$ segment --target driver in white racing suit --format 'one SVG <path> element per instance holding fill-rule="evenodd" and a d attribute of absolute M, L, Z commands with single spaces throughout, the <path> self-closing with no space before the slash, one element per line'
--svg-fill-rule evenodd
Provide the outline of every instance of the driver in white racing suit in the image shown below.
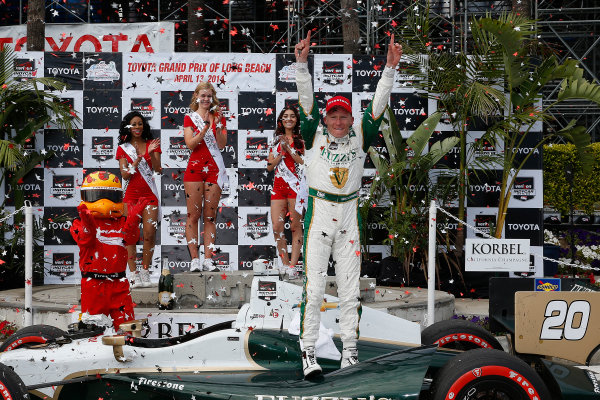
<path fill-rule="evenodd" d="M 373 99 L 366 109 L 360 122 L 353 126 L 352 108 L 349 100 L 341 96 L 336 96 L 328 100 L 326 107 L 325 127 L 321 126 L 319 111 L 314 98 L 312 79 L 308 70 L 307 59 L 310 46 L 310 30 L 307 37 L 294 46 L 297 64 L 296 80 L 299 96 L 301 131 L 307 151 L 306 176 L 309 189 L 308 205 L 304 223 L 304 265 L 305 271 L 300 332 L 304 377 L 316 376 L 322 371 L 316 359 L 315 348 L 320 326 L 320 308 L 324 296 L 329 256 L 333 256 L 340 304 L 340 327 L 343 346 L 341 368 L 358 363 L 356 344 L 359 334 L 359 321 L 361 311 L 359 285 L 361 259 L 358 196 L 367 151 L 378 132 L 394 81 L 395 71 L 402 54 L 402 46 L 396 43 L 392 34 L 387 54 L 386 66 L 382 74 Z"/>

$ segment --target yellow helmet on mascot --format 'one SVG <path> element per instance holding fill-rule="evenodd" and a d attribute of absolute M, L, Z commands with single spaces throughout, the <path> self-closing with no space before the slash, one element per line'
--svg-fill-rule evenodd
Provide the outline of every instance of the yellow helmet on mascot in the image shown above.
<path fill-rule="evenodd" d="M 85 204 L 94 217 L 103 218 L 113 218 L 120 217 L 124 214 L 123 197 L 123 192 L 120 178 L 110 172 L 104 171 L 96 171 L 86 176 L 81 187 L 81 194 L 82 204 Z"/>

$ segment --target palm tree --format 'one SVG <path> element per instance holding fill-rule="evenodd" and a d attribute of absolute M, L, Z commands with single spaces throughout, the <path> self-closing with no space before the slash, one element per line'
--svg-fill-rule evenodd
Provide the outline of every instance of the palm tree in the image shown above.
<path fill-rule="evenodd" d="M 436 197 L 432 190 L 413 190 L 409 188 L 430 188 L 429 172 L 458 142 L 458 138 L 453 137 L 438 141 L 431 145 L 426 152 L 427 146 L 441 117 L 439 111 L 433 114 L 420 124 L 410 137 L 403 139 L 402 132 L 398 126 L 393 112 L 388 106 L 383 118 L 382 133 L 386 146 L 389 159 L 382 156 L 371 147 L 368 152 L 377 171 L 377 175 L 370 189 L 369 197 L 363 205 L 363 213 L 370 208 L 389 202 L 383 221 L 388 230 L 388 238 L 384 242 L 391 245 L 392 255 L 402 261 L 405 276 L 409 276 L 410 266 L 416 258 L 426 259 L 427 228 L 428 199 Z"/>
<path fill-rule="evenodd" d="M 45 0 L 28 0 L 27 21 L 27 49 L 30 51 L 44 51 L 45 43 Z"/>
<path fill-rule="evenodd" d="M 413 72 L 421 77 L 421 81 L 417 83 L 424 92 L 438 101 L 438 109 L 446 113 L 460 141 L 460 164 L 458 174 L 458 218 L 464 220 L 466 191 L 469 177 L 467 168 L 470 162 L 466 139 L 469 122 L 479 118 L 487 123 L 486 138 L 495 143 L 504 141 L 504 152 L 500 161 L 503 168 L 498 213 L 496 221 L 494 235 L 500 239 L 516 176 L 530 156 L 518 159 L 518 150 L 536 124 L 552 119 L 550 111 L 560 102 L 569 99 L 583 99 L 600 104 L 600 87 L 583 78 L 583 70 L 577 67 L 576 61 L 568 59 L 561 63 L 556 56 L 548 54 L 536 38 L 531 19 L 512 13 L 504 14 L 496 19 L 486 16 L 471 20 L 469 26 L 472 37 L 469 55 L 462 53 L 450 54 L 443 51 L 443 45 L 434 43 L 434 21 L 429 15 L 428 9 L 415 6 L 408 14 L 406 26 L 401 33 L 406 45 L 405 50 L 417 67 Z M 583 127 L 576 127 L 573 120 L 566 129 L 545 136 L 532 147 L 537 148 L 550 140 L 557 134 L 576 144 L 585 168 L 591 167 L 591 160 L 585 148 L 591 142 Z M 542 86 L 554 80 L 563 80 L 557 101 L 543 109 L 536 108 Z M 462 248 L 464 230 L 459 228 L 456 248 Z M 486 169 L 486 165 L 477 165 L 478 169 Z"/>
<path fill-rule="evenodd" d="M 454 54 L 444 51 L 444 44 L 435 41 L 437 20 L 429 11 L 428 6 L 422 7 L 416 5 L 408 10 L 407 23 L 400 33 L 403 40 L 404 52 L 414 66 L 408 70 L 420 79 L 413 83 L 425 95 L 437 101 L 439 110 L 445 114 L 445 119 L 452 127 L 455 135 L 459 140 L 459 164 L 456 188 L 458 200 L 458 217 L 461 221 L 465 219 L 466 198 L 469 176 L 468 165 L 474 166 L 483 171 L 489 170 L 489 164 L 480 163 L 474 156 L 476 148 L 467 143 L 467 134 L 470 123 L 477 119 L 487 122 L 492 117 L 498 114 L 505 101 L 503 91 L 496 85 L 502 73 L 494 66 L 502 62 L 497 43 L 486 40 L 486 35 L 477 24 L 471 24 L 472 35 L 477 45 L 473 46 L 471 54 L 467 55 L 462 52 Z M 465 231 L 460 222 L 457 232 L 455 251 L 459 257 L 462 253 Z"/>
<path fill-rule="evenodd" d="M 357 0 L 340 0 L 343 41 L 343 52 L 346 54 L 358 54 L 360 50 L 360 29 L 357 8 Z"/>
<path fill-rule="evenodd" d="M 531 154 L 521 160 L 517 157 L 518 149 L 522 146 L 526 138 L 537 123 L 542 123 L 552 118 L 551 111 L 560 103 L 566 100 L 577 99 L 589 101 L 600 106 L 600 86 L 583 78 L 583 69 L 579 68 L 576 60 L 568 59 L 561 63 L 555 55 L 545 56 L 535 35 L 534 22 L 527 18 L 512 13 L 502 15 L 497 19 L 487 17 L 476 20 L 471 25 L 477 24 L 486 35 L 487 39 L 499 44 L 502 61 L 495 67 L 503 73 L 497 83 L 503 85 L 507 101 L 499 110 L 504 117 L 491 126 L 488 131 L 505 142 L 504 165 L 495 234 L 498 239 L 501 235 L 508 207 L 516 177 Z M 589 150 L 590 138 L 584 126 L 576 126 L 573 119 L 565 128 L 558 132 L 548 133 L 533 146 L 539 148 L 556 136 L 561 136 L 575 144 L 580 159 L 585 170 L 591 170 L 593 157 Z M 556 80 L 561 80 L 561 86 L 556 101 L 543 108 L 539 107 L 540 89 L 547 84 Z"/>

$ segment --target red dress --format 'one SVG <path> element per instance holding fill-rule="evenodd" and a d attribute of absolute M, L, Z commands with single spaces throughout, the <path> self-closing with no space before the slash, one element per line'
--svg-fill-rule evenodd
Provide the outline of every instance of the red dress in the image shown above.
<path fill-rule="evenodd" d="M 184 182 L 204 182 L 217 184 L 219 173 L 219 168 L 203 139 L 194 149 L 190 155 L 187 168 L 184 175 Z M 199 134 L 199 130 L 192 120 L 189 115 L 185 115 L 184 120 L 184 128 L 190 127 L 194 130 L 195 134 Z M 206 134 L 210 132 L 214 135 L 216 141 L 216 125 L 213 121 L 212 129 L 209 129 Z M 226 120 L 224 116 L 221 119 L 222 129 L 226 129 Z M 218 157 L 222 157 L 220 151 Z"/>
<path fill-rule="evenodd" d="M 275 175 L 271 197 L 271 200 L 275 200 L 296 199 L 297 194 L 283 178 L 278 175 L 277 167 L 275 167 Z M 298 178 L 296 171 L 296 164 L 290 153 L 284 150 L 282 151 L 281 144 L 279 142 L 276 146 L 272 146 L 269 150 L 269 154 L 276 152 L 281 154 L 283 152 L 284 155 L 282 160 L 290 171 Z M 295 149 L 293 142 L 289 148 Z"/>
<path fill-rule="evenodd" d="M 158 205 L 158 199 L 152 191 L 143 177 L 137 170 L 130 178 L 127 187 L 123 200 L 129 206 L 137 203 L 141 197 L 149 199 L 147 204 L 152 205 Z M 130 165 L 134 162 L 124 150 L 119 146 L 117 149 L 115 157 L 118 160 L 125 158 Z M 151 157 L 148 152 L 148 148 L 150 144 L 150 141 L 146 141 L 146 152 L 144 155 L 144 159 L 152 169 Z M 160 147 L 152 151 L 161 154 L 162 152 Z"/>
<path fill-rule="evenodd" d="M 79 264 L 82 275 L 81 284 L 81 311 L 93 315 L 103 314 L 111 317 L 116 331 L 121 323 L 134 319 L 133 302 L 130 295 L 129 283 L 125 275 L 128 257 L 126 246 L 135 244 L 139 235 L 139 206 L 137 212 L 132 212 L 129 217 L 111 218 L 95 218 L 79 208 L 81 219 L 75 219 L 70 229 L 71 234 L 79 247 Z"/>

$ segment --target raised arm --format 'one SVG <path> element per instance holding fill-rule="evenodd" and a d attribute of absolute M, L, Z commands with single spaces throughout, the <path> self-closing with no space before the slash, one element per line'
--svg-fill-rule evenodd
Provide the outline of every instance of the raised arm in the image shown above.
<path fill-rule="evenodd" d="M 391 90 L 394 83 L 395 71 L 402 55 L 402 46 L 398 43 L 394 43 L 394 34 L 391 34 L 390 43 L 388 47 L 386 65 L 378 84 L 373 99 L 363 114 L 362 126 L 364 139 L 363 148 L 366 151 L 376 136 L 382 121 L 382 116 L 385 109 L 389 102 Z"/>
<path fill-rule="evenodd" d="M 301 40 L 295 47 L 296 65 L 296 82 L 299 98 L 300 132 L 305 142 L 306 150 L 312 147 L 314 138 L 319 122 L 319 113 L 314 94 L 312 83 L 312 78 L 308 69 L 308 57 L 310 46 L 311 31 L 309 30 L 306 38 Z"/>

